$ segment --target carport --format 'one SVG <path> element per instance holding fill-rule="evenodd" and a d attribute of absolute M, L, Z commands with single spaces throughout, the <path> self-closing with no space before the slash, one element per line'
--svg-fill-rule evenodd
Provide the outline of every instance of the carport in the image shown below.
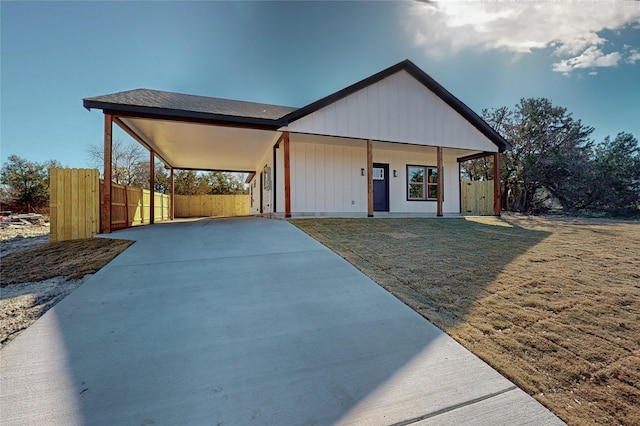
<path fill-rule="evenodd" d="M 104 181 L 110 183 L 112 166 L 112 132 L 114 123 L 150 152 L 150 187 L 154 184 L 154 160 L 159 158 L 170 171 L 170 211 L 173 212 L 174 187 L 174 169 L 255 173 L 255 165 L 266 150 L 284 145 L 285 191 L 287 193 L 289 174 L 288 132 L 278 131 L 282 126 L 282 118 L 296 108 L 143 89 L 138 89 L 118 93 L 83 99 L 83 106 L 89 110 L 98 109 L 104 112 Z M 111 233 L 111 187 L 105 184 L 102 202 L 101 220 L 103 233 Z"/>

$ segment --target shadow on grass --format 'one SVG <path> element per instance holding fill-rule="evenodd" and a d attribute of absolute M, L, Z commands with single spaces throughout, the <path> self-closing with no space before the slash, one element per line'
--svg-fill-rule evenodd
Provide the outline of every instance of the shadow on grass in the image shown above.
<path fill-rule="evenodd" d="M 633 222 L 597 219 L 538 217 L 514 217 L 502 218 L 334 220 L 297 220 L 295 224 L 341 255 L 399 299 L 429 320 L 571 424 L 640 424 L 637 402 L 640 395 L 640 348 L 638 265 L 640 261 L 640 227 Z"/>
<path fill-rule="evenodd" d="M 547 237 L 549 232 L 528 230 L 503 220 L 494 218 L 460 219 L 436 219 L 411 218 L 407 219 L 345 219 L 299 220 L 291 222 L 339 254 L 390 292 L 445 331 L 463 320 L 475 302 L 486 295 L 486 289 L 503 269 L 514 260 Z"/>

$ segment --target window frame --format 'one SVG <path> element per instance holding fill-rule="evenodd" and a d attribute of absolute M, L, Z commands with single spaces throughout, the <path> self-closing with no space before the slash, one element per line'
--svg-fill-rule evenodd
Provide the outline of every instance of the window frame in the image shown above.
<path fill-rule="evenodd" d="M 440 178 L 438 177 L 438 181 L 435 183 L 429 183 L 428 178 L 430 175 L 429 170 L 433 170 L 437 175 L 438 170 L 436 166 L 424 165 L 406 164 L 406 191 L 405 193 L 407 201 L 418 201 L 416 202 L 426 201 L 430 202 L 437 201 L 438 186 L 440 185 Z M 410 189 L 412 184 L 410 170 L 410 168 L 423 168 L 425 182 L 422 182 L 423 190 L 422 188 L 423 198 L 410 198 Z M 430 191 L 429 190 L 430 187 L 435 187 L 436 198 L 430 198 L 429 195 Z M 413 183 L 414 185 L 417 183 Z"/>

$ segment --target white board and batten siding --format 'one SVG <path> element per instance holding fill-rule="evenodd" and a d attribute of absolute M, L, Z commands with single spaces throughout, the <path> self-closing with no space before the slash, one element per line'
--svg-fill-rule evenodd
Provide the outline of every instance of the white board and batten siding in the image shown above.
<path fill-rule="evenodd" d="M 438 146 L 478 151 L 497 152 L 499 148 L 472 125 L 461 115 L 408 73 L 403 70 L 299 119 L 288 124 L 288 130 L 292 132 L 405 143 L 430 146 Z"/>
<path fill-rule="evenodd" d="M 256 174 L 249 184 L 250 196 L 250 214 L 260 214 L 262 207 L 262 213 L 272 213 L 274 201 L 274 168 L 272 150 L 268 149 L 264 153 L 260 161 L 255 166 Z M 260 176 L 262 173 L 262 183 Z M 261 198 L 261 191 L 262 193 L 262 201 Z"/>
<path fill-rule="evenodd" d="M 316 143 L 296 142 L 296 135 L 292 135 L 291 148 L 291 210 L 293 215 L 320 214 L 332 215 L 339 214 L 367 213 L 367 177 L 361 175 L 361 169 L 366 167 L 366 145 L 359 146 Z"/>
<path fill-rule="evenodd" d="M 366 141 L 315 137 L 293 134 L 291 138 L 291 210 L 293 216 L 319 215 L 334 216 L 367 216 L 367 177 L 361 175 L 361 169 L 366 167 Z M 374 142 L 373 147 L 373 162 L 389 164 L 389 213 L 436 214 L 437 204 L 436 200 L 422 201 L 407 201 L 407 165 L 437 166 L 437 152 L 435 147 L 405 146 L 394 149 L 387 143 L 383 144 Z M 458 166 L 456 156 L 444 150 L 443 161 L 445 194 L 443 208 L 444 214 L 458 214 L 460 210 Z M 278 180 L 278 193 L 284 192 L 283 185 Z M 394 169 L 398 172 L 398 177 L 393 176 Z"/>

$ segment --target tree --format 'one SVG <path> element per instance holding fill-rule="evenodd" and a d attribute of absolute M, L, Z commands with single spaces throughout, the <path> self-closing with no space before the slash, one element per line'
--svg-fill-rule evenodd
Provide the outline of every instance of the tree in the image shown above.
<path fill-rule="evenodd" d="M 503 183 L 503 209 L 525 212 L 533 212 L 545 209 L 546 202 L 551 197 L 557 199 L 566 211 L 574 211 L 586 208 L 589 203 L 589 197 L 585 196 L 587 190 L 586 185 L 592 172 L 590 161 L 592 150 L 592 142 L 589 138 L 594 129 L 573 118 L 566 108 L 555 106 L 547 99 L 543 98 L 533 99 L 522 99 L 512 111 L 505 107 L 482 111 L 483 118 L 499 132 L 513 146 L 513 150 L 505 152 L 501 159 L 501 179 Z M 480 168 L 472 171 L 475 175 L 482 174 L 492 178 L 492 172 L 488 168 L 489 164 L 483 165 L 476 159 L 468 168 Z"/>
<path fill-rule="evenodd" d="M 594 206 L 599 210 L 617 214 L 638 214 L 640 207 L 640 146 L 637 139 L 630 133 L 620 132 L 613 141 L 607 136 L 602 144 L 598 145 L 594 151 L 593 167 L 594 173 L 590 182 L 592 187 L 591 194 Z"/>
<path fill-rule="evenodd" d="M 49 168 L 54 167 L 62 167 L 59 162 L 52 160 L 42 163 L 32 162 L 15 155 L 11 155 L 0 171 L 0 183 L 6 186 L 5 194 L 8 201 L 15 204 L 29 208 L 44 206 L 48 204 L 49 194 Z"/>
<path fill-rule="evenodd" d="M 163 193 L 168 193 L 170 189 L 170 176 L 164 165 L 160 162 L 154 162 L 154 192 Z M 135 186 L 140 188 L 149 189 L 150 184 L 149 165 L 149 161 L 137 163 L 134 182 L 132 186 Z"/>
<path fill-rule="evenodd" d="M 144 183 L 144 179 L 141 173 L 140 163 L 144 162 L 145 152 L 139 144 L 131 142 L 125 142 L 120 139 L 114 139 L 112 146 L 112 181 L 117 184 L 124 185 L 141 187 Z M 102 145 L 90 145 L 87 150 L 91 163 L 103 172 L 104 160 L 104 149 Z M 148 181 L 148 170 L 147 172 L 147 183 Z"/>
<path fill-rule="evenodd" d="M 208 192 L 210 194 L 246 194 L 247 192 L 242 178 L 242 174 L 238 173 L 218 172 L 208 172 L 207 178 L 210 188 Z"/>
<path fill-rule="evenodd" d="M 208 193 L 210 188 L 206 177 L 201 173 L 197 173 L 191 170 L 178 170 L 174 176 L 175 193 L 182 195 L 203 195 Z"/>

